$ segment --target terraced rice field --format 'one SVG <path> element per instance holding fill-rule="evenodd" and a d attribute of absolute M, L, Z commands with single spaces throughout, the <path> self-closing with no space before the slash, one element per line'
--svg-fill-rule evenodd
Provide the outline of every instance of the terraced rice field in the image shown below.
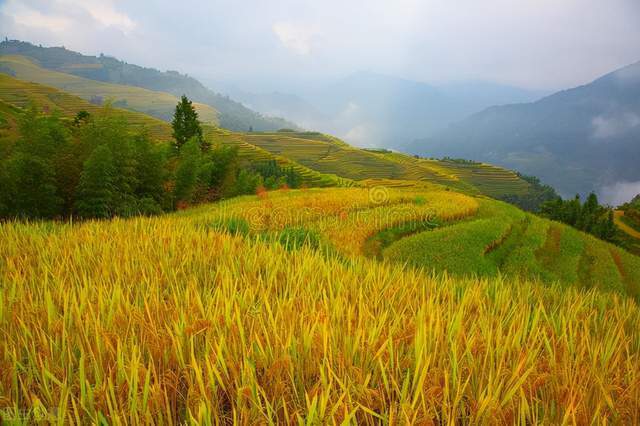
<path fill-rule="evenodd" d="M 21 108 L 27 108 L 33 103 L 40 109 L 50 113 L 58 111 L 65 116 L 72 117 L 79 111 L 84 110 L 94 114 L 101 111 L 102 107 L 88 102 L 78 97 L 51 87 L 19 80 L 4 74 L 0 73 L 0 101 Z M 171 139 L 171 130 L 167 123 L 144 114 L 132 111 L 126 111 L 115 109 L 125 116 L 130 126 L 136 129 L 146 128 L 154 138 L 165 140 Z"/>
<path fill-rule="evenodd" d="M 110 100 L 117 106 L 150 115 L 169 122 L 174 112 L 179 99 L 168 93 L 153 91 L 136 87 L 101 82 L 42 68 L 26 57 L 14 55 L 2 55 L 0 59 L 0 65 L 13 71 L 16 78 L 53 87 L 88 101 L 96 97 L 106 101 Z M 216 110 L 209 105 L 194 103 L 200 118 L 204 123 L 214 124 L 218 123 L 218 115 Z"/>
<path fill-rule="evenodd" d="M 513 260 L 507 246 L 519 248 L 520 237 L 528 235 L 539 244 L 522 258 L 534 257 L 543 267 L 558 260 L 539 256 L 537 247 L 552 251 L 573 244 L 574 236 L 557 224 L 535 220 L 503 204 L 447 191 L 419 191 L 373 187 L 280 191 L 239 198 L 159 217 L 77 223 L 0 223 L 0 414 L 6 419 L 16 413 L 63 424 L 183 423 L 262 424 L 590 424 L 640 424 L 640 308 L 631 298 L 615 293 L 598 291 L 585 281 L 573 286 L 524 280 L 510 275 L 475 278 L 430 273 L 435 264 L 420 268 L 362 257 L 348 240 L 362 241 L 362 226 L 368 234 L 405 220 L 427 217 L 447 226 L 401 239 L 399 243 L 446 229 L 470 242 L 479 263 L 494 262 L 498 267 Z M 580 234 L 584 254 L 578 258 L 578 277 L 618 271 L 627 291 L 640 277 L 624 252 Z M 336 234 L 328 219 L 341 223 L 346 239 Z M 304 236 L 294 246 L 280 236 Z"/>
<path fill-rule="evenodd" d="M 250 143 L 276 155 L 283 155 L 299 163 L 323 173 L 333 174 L 356 180 L 371 178 L 388 178 L 393 179 L 401 178 L 403 171 L 402 167 L 391 162 L 381 159 L 374 154 L 366 151 L 325 140 L 314 140 L 307 138 L 300 138 L 292 137 L 285 133 L 245 134 L 244 139 Z"/>
<path fill-rule="evenodd" d="M 407 262 L 418 267 L 441 270 L 460 275 L 491 276 L 499 274 L 526 279 L 538 279 L 548 283 L 557 282 L 565 286 L 596 287 L 601 290 L 617 292 L 630 295 L 640 301 L 640 259 L 615 246 L 581 233 L 570 227 L 525 213 L 507 204 L 488 200 L 480 200 L 479 213 L 474 218 L 431 231 L 426 231 L 397 241 L 383 250 L 383 258 L 393 261 Z"/>
<path fill-rule="evenodd" d="M 325 136 L 313 136 L 297 133 L 275 133 L 244 133 L 243 138 L 248 142 L 274 154 L 285 156 L 312 169 L 325 173 L 346 177 L 353 180 L 380 179 L 423 181 L 444 185 L 468 193 L 481 193 L 489 196 L 500 197 L 509 194 L 513 195 L 527 193 L 529 184 L 517 176 L 514 172 L 487 164 L 461 164 L 456 162 L 420 159 L 399 153 L 385 153 L 358 149 L 349 146 L 336 139 Z"/>

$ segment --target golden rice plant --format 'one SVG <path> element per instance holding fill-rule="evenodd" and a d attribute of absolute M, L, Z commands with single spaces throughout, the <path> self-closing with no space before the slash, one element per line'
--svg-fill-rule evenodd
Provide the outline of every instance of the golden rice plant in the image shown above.
<path fill-rule="evenodd" d="M 549 286 L 519 280 L 454 278 L 363 258 L 338 259 L 305 247 L 289 251 L 278 244 L 251 237 L 243 238 L 200 225 L 219 208 L 238 209 L 257 200 L 246 197 L 215 208 L 208 207 L 162 217 L 73 224 L 37 223 L 0 223 L 0 413 L 5 421 L 20 418 L 27 422 L 45 414 L 58 423 L 163 424 L 338 424 L 446 424 L 469 423 L 535 424 L 640 423 L 640 310 L 632 299 L 612 294 Z M 268 194 L 283 205 L 305 194 Z M 343 190 L 330 190 L 324 203 L 344 196 Z"/>

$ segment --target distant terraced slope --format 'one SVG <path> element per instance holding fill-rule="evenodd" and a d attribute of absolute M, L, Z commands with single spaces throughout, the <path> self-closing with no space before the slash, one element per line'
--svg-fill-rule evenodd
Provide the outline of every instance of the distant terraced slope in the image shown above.
<path fill-rule="evenodd" d="M 46 112 L 58 111 L 65 116 L 72 117 L 79 111 L 84 110 L 94 114 L 102 111 L 103 107 L 92 104 L 78 97 L 51 87 L 16 79 L 0 72 L 0 138 L 10 138 L 15 139 L 17 135 L 17 117 L 23 109 L 33 103 Z M 205 136 L 213 141 L 238 146 L 240 159 L 246 163 L 275 160 L 283 167 L 291 167 L 301 175 L 305 184 L 309 186 L 350 186 L 354 184 L 351 180 L 331 175 L 324 174 L 301 165 L 284 156 L 274 155 L 245 141 L 242 135 L 211 126 L 205 126 Z M 114 112 L 124 117 L 135 130 L 147 129 L 153 138 L 163 141 L 170 141 L 172 132 L 170 125 L 163 121 L 138 112 L 114 108 Z"/>
<path fill-rule="evenodd" d="M 244 133 L 245 140 L 272 153 L 286 156 L 308 167 L 324 173 L 330 173 L 356 180 L 381 179 L 424 181 L 445 185 L 465 192 L 478 193 L 498 198 L 510 194 L 525 194 L 529 189 L 529 184 L 509 170 L 483 163 L 463 163 L 452 161 L 422 159 L 399 153 L 364 150 L 352 147 L 337 139 L 316 133 L 307 134 L 283 132 L 279 133 Z"/>
<path fill-rule="evenodd" d="M 4 74 L 0 73 L 0 101 L 17 108 L 25 108 L 33 103 L 39 108 L 47 112 L 59 111 L 65 116 L 72 117 L 82 110 L 94 113 L 101 111 L 103 107 L 90 103 L 81 98 L 48 86 L 29 82 L 17 79 Z M 171 127 L 165 122 L 142 113 L 115 108 L 116 112 L 123 115 L 134 128 L 147 128 L 153 137 L 163 140 L 168 140 L 171 136 Z"/>
<path fill-rule="evenodd" d="M 282 167 L 292 167 L 302 175 L 309 186 L 351 186 L 358 180 L 362 185 L 417 186 L 440 184 L 465 193 L 489 195 L 498 198 L 507 195 L 522 194 L 528 192 L 529 184 L 511 171 L 486 164 L 421 159 L 399 153 L 369 151 L 353 147 L 334 137 L 315 132 L 300 132 L 238 133 L 205 124 L 205 136 L 214 142 L 237 145 L 242 159 L 249 161 L 260 161 L 275 159 Z M 78 110 L 96 111 L 101 108 L 68 93 L 43 85 L 21 81 L 0 73 L 0 100 L 22 107 L 33 101 L 48 110 L 60 109 L 65 115 L 73 116 Z M 171 129 L 167 123 L 137 112 L 128 112 L 127 118 L 135 125 L 148 127 L 156 139 L 167 140 L 171 139 Z M 28 61 L 14 60 L 26 69 L 41 71 Z M 44 70 L 44 75 L 64 74 Z"/>
<path fill-rule="evenodd" d="M 104 101 L 111 100 L 115 106 L 144 113 L 169 122 L 174 112 L 179 98 L 167 93 L 149 90 L 137 87 L 101 82 L 42 68 L 28 58 L 16 55 L 5 55 L 0 57 L 0 67 L 5 73 L 9 72 L 13 76 L 20 79 L 54 87 L 89 101 Z M 218 115 L 216 110 L 209 105 L 194 103 L 201 120 L 205 123 L 218 124 Z"/>

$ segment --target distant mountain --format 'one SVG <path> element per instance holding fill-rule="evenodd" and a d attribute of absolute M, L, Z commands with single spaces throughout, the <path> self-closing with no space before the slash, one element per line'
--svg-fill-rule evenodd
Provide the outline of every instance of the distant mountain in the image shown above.
<path fill-rule="evenodd" d="M 195 101 L 212 106 L 219 112 L 219 121 L 221 126 L 235 131 L 246 131 L 251 128 L 257 131 L 266 131 L 284 128 L 297 128 L 296 125 L 281 118 L 267 117 L 248 108 L 242 104 L 209 89 L 192 77 L 173 71 L 164 72 L 151 68 L 146 68 L 124 62 L 109 56 L 89 56 L 68 50 L 63 47 L 41 47 L 25 42 L 12 40 L 0 42 L 0 55 L 22 55 L 36 60 L 41 67 L 98 81 L 141 87 L 147 89 L 169 93 L 178 96 L 185 94 Z"/>
<path fill-rule="evenodd" d="M 411 152 L 424 155 L 461 157 L 488 161 L 537 176 L 567 196 L 596 190 L 605 201 L 617 202 L 623 184 L 626 193 L 640 193 L 640 61 L 604 76 L 586 85 L 554 94 L 536 102 L 492 107 L 457 123 L 431 137 L 416 141 L 405 148 Z"/>
<path fill-rule="evenodd" d="M 492 105 L 524 101 L 531 101 L 540 97 L 540 93 L 512 87 L 483 82 L 463 82 L 438 86 L 370 72 L 358 72 L 319 87 L 292 95 L 279 93 L 269 94 L 255 94 L 232 92 L 235 97 L 247 105 L 263 113 L 280 114 L 306 127 L 335 134 L 358 146 L 397 148 L 419 137 L 430 135 L 456 121 Z"/>
<path fill-rule="evenodd" d="M 321 123 L 329 121 L 329 117 L 324 114 L 308 101 L 295 94 L 278 92 L 262 93 L 251 93 L 243 91 L 234 87 L 227 89 L 230 96 L 239 101 L 249 108 L 269 116 L 275 116 L 284 117 L 294 122 L 303 128 L 321 130 Z"/>

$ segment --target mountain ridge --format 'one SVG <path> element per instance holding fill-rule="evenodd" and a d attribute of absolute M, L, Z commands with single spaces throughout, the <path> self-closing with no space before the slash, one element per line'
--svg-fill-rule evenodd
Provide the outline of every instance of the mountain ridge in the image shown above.
<path fill-rule="evenodd" d="M 534 102 L 490 107 L 450 126 L 432 137 L 415 141 L 405 147 L 411 152 L 465 157 L 491 162 L 537 176 L 558 189 L 566 196 L 593 191 L 606 195 L 605 187 L 620 183 L 640 181 L 640 169 L 636 163 L 640 155 L 640 94 L 640 61 L 607 74 L 587 84 L 557 92 Z"/>
<path fill-rule="evenodd" d="M 40 47 L 27 42 L 15 40 L 0 41 L 0 55 L 16 54 L 36 59 L 41 67 L 99 81 L 121 84 L 170 93 L 175 96 L 187 95 L 194 101 L 210 105 L 218 110 L 220 125 L 231 130 L 246 131 L 252 128 L 256 130 L 276 130 L 283 127 L 298 128 L 295 124 L 276 117 L 266 117 L 227 97 L 213 91 L 194 78 L 176 71 L 163 71 L 131 64 L 103 54 L 99 56 L 84 55 L 61 47 Z"/>

